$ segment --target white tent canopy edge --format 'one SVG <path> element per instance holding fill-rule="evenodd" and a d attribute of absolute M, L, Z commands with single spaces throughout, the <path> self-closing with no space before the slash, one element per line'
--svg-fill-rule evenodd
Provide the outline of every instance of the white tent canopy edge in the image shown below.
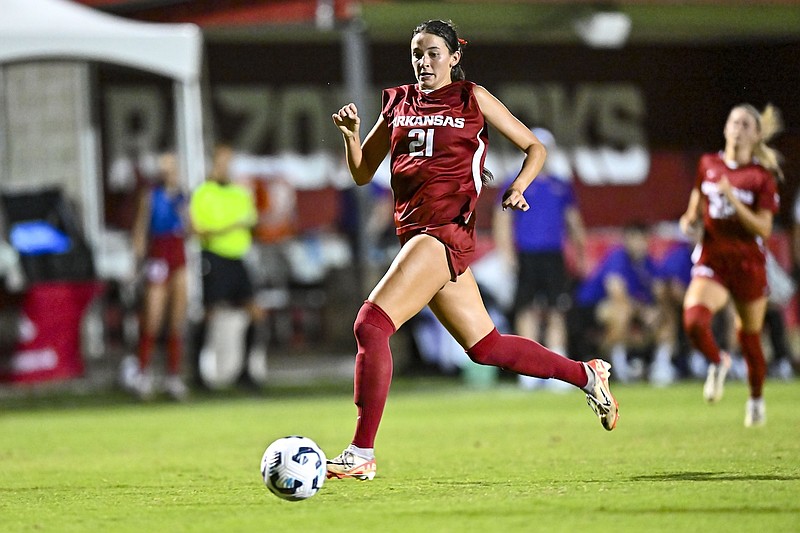
<path fill-rule="evenodd" d="M 63 0 L 0 0 L 0 63 L 41 58 L 71 58 L 88 61 L 102 61 L 134 67 L 182 81 L 199 79 L 202 41 L 200 30 L 195 24 L 169 24 L 136 22 L 106 14 L 84 6 Z"/>
<path fill-rule="evenodd" d="M 190 189 L 200 183 L 205 175 L 205 165 L 200 82 L 202 59 L 202 33 L 195 24 L 165 24 L 136 22 L 105 14 L 90 8 L 64 0 L 0 0 L 0 69 L 7 63 L 57 59 L 91 62 L 96 61 L 126 66 L 165 76 L 173 80 L 176 111 L 176 142 L 185 182 Z M 93 222 L 87 230 L 90 237 L 98 237 L 101 201 L 98 195 L 99 190 L 95 185 L 93 198 L 84 199 L 95 204 L 89 219 Z M 97 166 L 94 164 L 94 176 L 85 176 L 84 183 L 98 183 Z"/>

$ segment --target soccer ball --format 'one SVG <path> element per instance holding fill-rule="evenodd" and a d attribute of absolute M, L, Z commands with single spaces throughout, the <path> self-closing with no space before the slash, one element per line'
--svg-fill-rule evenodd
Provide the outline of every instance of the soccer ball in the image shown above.
<path fill-rule="evenodd" d="M 314 441 L 306 437 L 298 436 L 288 436 L 276 440 L 268 446 L 261 459 L 261 473 L 265 484 L 272 493 L 282 499 L 293 501 L 303 500 L 311 497 L 317 493 L 322 486 L 326 478 L 327 471 L 325 454 Z"/>

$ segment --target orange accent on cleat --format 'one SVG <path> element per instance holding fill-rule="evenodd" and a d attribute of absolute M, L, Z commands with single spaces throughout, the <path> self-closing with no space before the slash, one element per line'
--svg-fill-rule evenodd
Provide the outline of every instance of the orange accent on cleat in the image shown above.
<path fill-rule="evenodd" d="M 617 401 L 611 393 L 608 381 L 610 377 L 610 370 L 611 366 L 608 362 L 598 359 L 594 359 L 585 364 L 594 372 L 596 378 L 594 387 L 591 393 L 586 394 L 587 403 L 599 418 L 604 428 L 609 431 L 613 430 L 616 426 L 619 418 L 619 406 Z"/>
<path fill-rule="evenodd" d="M 368 459 L 357 455 L 350 450 L 346 449 L 339 456 L 327 461 L 327 479 L 335 478 L 339 479 L 350 478 L 355 478 L 361 480 L 372 480 L 376 474 L 376 462 L 374 458 Z"/>

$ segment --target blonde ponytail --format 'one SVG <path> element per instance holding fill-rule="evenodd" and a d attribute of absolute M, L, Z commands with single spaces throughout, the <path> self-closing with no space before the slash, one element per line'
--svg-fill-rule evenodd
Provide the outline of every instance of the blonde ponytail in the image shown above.
<path fill-rule="evenodd" d="M 783 130 L 783 122 L 780 110 L 771 104 L 767 104 L 763 111 L 759 112 L 755 107 L 749 104 L 743 104 L 739 106 L 743 108 L 755 117 L 758 125 L 761 138 L 754 148 L 752 153 L 763 167 L 770 171 L 782 181 L 784 176 L 781 166 L 783 158 L 781 153 L 767 144 L 771 140 Z"/>

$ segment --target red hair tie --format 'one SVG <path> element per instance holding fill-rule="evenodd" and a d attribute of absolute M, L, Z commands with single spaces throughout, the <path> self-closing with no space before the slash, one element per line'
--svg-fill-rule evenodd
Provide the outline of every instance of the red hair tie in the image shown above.
<path fill-rule="evenodd" d="M 457 39 L 459 45 L 464 46 L 468 44 L 468 41 L 464 39 L 460 38 Z"/>

